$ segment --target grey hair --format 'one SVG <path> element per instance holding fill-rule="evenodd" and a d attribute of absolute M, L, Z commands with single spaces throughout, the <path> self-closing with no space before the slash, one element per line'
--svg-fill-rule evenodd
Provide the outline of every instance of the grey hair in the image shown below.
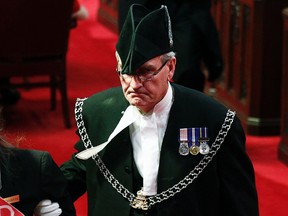
<path fill-rule="evenodd" d="M 161 56 L 161 60 L 163 63 L 168 60 L 169 60 L 177 55 L 176 54 L 174 51 L 169 51 L 171 52 L 166 53 Z"/>

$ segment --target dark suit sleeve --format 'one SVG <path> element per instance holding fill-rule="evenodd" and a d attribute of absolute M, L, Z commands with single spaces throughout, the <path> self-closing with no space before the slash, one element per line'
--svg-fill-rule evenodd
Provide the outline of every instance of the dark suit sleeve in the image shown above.
<path fill-rule="evenodd" d="M 111 88 L 105 91 L 96 94 L 88 98 L 85 102 L 82 107 L 82 114 L 85 127 L 88 136 L 91 142 L 91 144 L 95 145 L 100 144 L 106 141 L 118 123 L 122 115 L 121 111 L 126 109 L 128 103 L 123 94 L 121 87 L 117 87 L 115 88 Z M 90 169 L 92 166 L 93 172 L 96 165 L 92 159 L 86 160 L 81 160 L 76 158 L 74 154 L 70 160 L 61 165 L 61 169 L 65 177 L 68 182 L 68 189 L 71 196 L 74 201 L 78 199 L 82 195 L 86 192 L 88 185 L 87 187 L 86 175 L 87 177 L 86 169 Z M 86 147 L 88 143 L 84 144 L 81 137 L 79 128 L 76 133 L 79 137 L 79 141 L 75 145 L 75 149 L 79 152 L 83 151 Z M 90 165 L 91 161 L 93 163 Z"/>
<path fill-rule="evenodd" d="M 83 163 L 85 163 L 75 157 L 76 153 L 74 155 L 73 153 L 71 160 L 68 161 L 64 163 L 60 166 L 60 168 L 66 179 L 68 183 L 68 190 L 71 196 L 73 201 L 75 201 L 86 192 L 86 168 Z M 75 146 L 77 149 L 77 146 L 84 146 L 82 142 L 80 140 Z"/>
<path fill-rule="evenodd" d="M 254 171 L 252 164 L 246 153 L 245 146 L 245 136 L 242 127 L 241 127 L 239 119 L 235 117 L 234 121 L 230 130 L 228 134 L 217 155 L 219 165 L 220 187 L 221 198 L 220 203 L 220 215 L 247 216 L 258 216 L 258 203 L 257 194 L 255 186 Z"/>
<path fill-rule="evenodd" d="M 71 198 L 68 192 L 67 187 L 66 181 L 61 171 L 48 152 L 43 152 L 40 159 L 41 163 L 41 188 L 44 199 L 51 199 L 52 202 L 58 202 L 62 210 L 62 214 L 61 215 L 65 216 L 69 216 L 76 215 L 74 206 Z"/>

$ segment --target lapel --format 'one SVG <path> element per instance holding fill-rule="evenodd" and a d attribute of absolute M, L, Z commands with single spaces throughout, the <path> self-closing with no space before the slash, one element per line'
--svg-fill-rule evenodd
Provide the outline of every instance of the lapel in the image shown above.
<path fill-rule="evenodd" d="M 108 169 L 111 173 L 119 182 L 121 184 L 130 191 L 132 191 L 133 187 L 132 182 L 133 178 L 132 177 L 133 154 L 132 145 L 130 140 L 129 129 L 128 127 L 121 132 L 107 145 L 105 149 L 100 152 L 99 155 Z"/>
<path fill-rule="evenodd" d="M 182 105 L 184 99 L 177 90 L 177 88 L 174 88 L 174 95 L 175 95 L 173 104 L 171 108 L 167 126 L 163 140 L 162 144 L 158 176 L 158 194 L 176 184 L 186 176 L 199 162 L 203 157 L 203 156 L 199 154 L 195 156 L 190 154 L 186 156 L 180 155 L 178 151 L 179 147 L 178 137 L 179 135 L 179 129 L 183 127 L 199 127 L 197 121 L 193 121 L 196 117 L 195 118 L 189 114 L 189 119 L 191 118 L 193 120 L 189 120 L 189 126 L 187 120 L 188 116 L 187 113 L 187 109 Z M 194 112 L 191 109 L 190 112 Z"/>

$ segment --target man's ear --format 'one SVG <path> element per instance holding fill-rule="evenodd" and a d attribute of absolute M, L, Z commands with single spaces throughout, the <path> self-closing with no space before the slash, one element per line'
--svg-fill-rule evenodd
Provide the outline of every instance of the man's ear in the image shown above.
<path fill-rule="evenodd" d="M 167 64 L 167 65 L 169 68 L 168 77 L 168 81 L 172 81 L 173 79 L 171 78 L 173 78 L 176 65 L 176 58 L 174 57 L 172 58 L 171 58 Z"/>

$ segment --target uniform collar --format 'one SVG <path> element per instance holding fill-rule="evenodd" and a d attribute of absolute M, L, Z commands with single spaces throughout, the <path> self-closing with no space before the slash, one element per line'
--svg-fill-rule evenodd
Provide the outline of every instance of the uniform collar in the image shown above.
<path fill-rule="evenodd" d="M 153 112 L 157 115 L 161 113 L 167 109 L 168 108 L 169 108 L 172 102 L 173 98 L 173 93 L 172 88 L 169 82 L 168 84 L 168 89 L 166 94 L 162 100 L 160 102 L 155 105 Z"/>

